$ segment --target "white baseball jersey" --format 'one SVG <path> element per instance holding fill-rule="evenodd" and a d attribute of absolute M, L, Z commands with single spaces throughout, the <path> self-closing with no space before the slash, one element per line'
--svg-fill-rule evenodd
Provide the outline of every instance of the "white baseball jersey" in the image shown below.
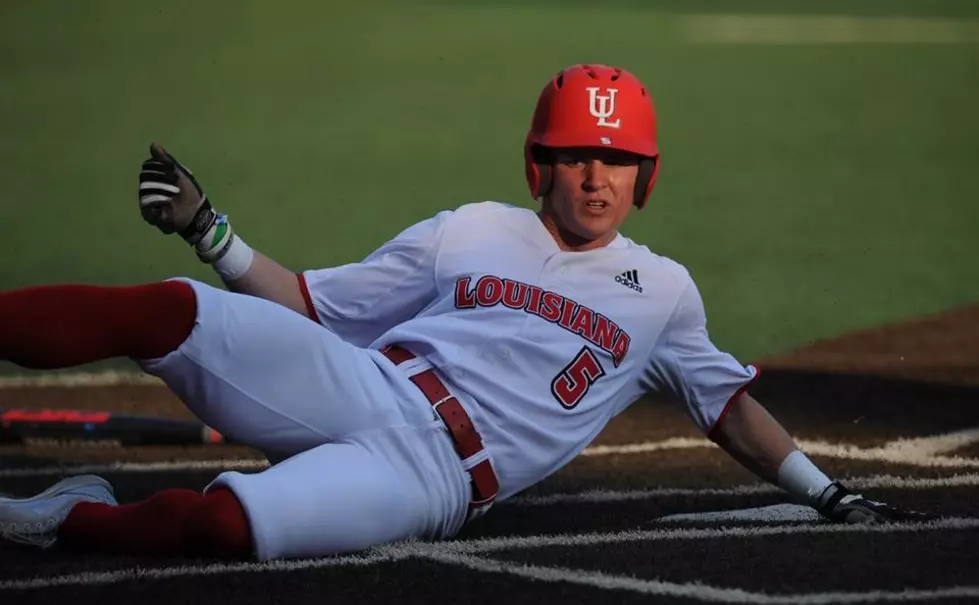
<path fill-rule="evenodd" d="M 619 234 L 607 247 L 581 252 L 562 251 L 533 211 L 494 202 L 468 204 L 413 225 L 360 262 L 302 274 L 318 321 L 350 344 L 373 349 L 396 343 L 429 360 L 469 412 L 488 450 L 500 480 L 500 500 L 526 488 L 568 463 L 600 432 L 607 422 L 646 392 L 659 392 L 684 405 L 692 419 L 706 433 L 716 422 L 729 400 L 758 374 L 756 367 L 742 365 L 710 343 L 704 308 L 696 286 L 684 267 Z"/>

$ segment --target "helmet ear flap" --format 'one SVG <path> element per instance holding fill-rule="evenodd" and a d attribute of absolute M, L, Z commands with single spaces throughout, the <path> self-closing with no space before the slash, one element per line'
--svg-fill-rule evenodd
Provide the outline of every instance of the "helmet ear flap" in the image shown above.
<path fill-rule="evenodd" d="M 527 160 L 528 164 L 528 179 L 537 185 L 535 187 L 532 183 L 531 187 L 535 195 L 535 199 L 539 199 L 547 194 L 552 186 L 553 172 L 553 153 L 547 148 L 540 145 L 534 145 L 530 147 Z"/>
<path fill-rule="evenodd" d="M 655 175 L 658 164 L 658 158 L 647 158 L 645 157 L 640 160 L 634 190 L 634 204 L 640 209 L 644 206 L 651 189 L 652 181 Z"/>
<path fill-rule="evenodd" d="M 545 196 L 550 190 L 552 183 L 552 174 L 553 170 L 551 164 L 535 164 L 538 172 L 538 185 L 537 192 L 538 198 Z"/>

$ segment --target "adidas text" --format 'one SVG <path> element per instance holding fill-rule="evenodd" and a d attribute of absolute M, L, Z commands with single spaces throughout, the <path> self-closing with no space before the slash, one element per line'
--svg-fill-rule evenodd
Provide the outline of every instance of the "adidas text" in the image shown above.
<path fill-rule="evenodd" d="M 643 288 L 638 284 L 632 281 L 627 279 L 621 275 L 616 275 L 615 279 L 617 283 L 624 285 L 634 290 L 639 293 L 643 293 Z"/>

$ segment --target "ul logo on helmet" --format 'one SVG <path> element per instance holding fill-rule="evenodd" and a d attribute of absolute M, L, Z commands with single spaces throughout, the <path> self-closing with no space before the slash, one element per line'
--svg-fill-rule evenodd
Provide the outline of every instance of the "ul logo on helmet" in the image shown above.
<path fill-rule="evenodd" d="M 589 109 L 592 116 L 598 118 L 597 125 L 600 126 L 614 128 L 619 128 L 621 120 L 617 118 L 613 123 L 607 120 L 613 116 L 615 109 L 615 100 L 618 89 L 607 88 L 608 95 L 598 95 L 599 87 L 588 87 L 590 105 Z"/>

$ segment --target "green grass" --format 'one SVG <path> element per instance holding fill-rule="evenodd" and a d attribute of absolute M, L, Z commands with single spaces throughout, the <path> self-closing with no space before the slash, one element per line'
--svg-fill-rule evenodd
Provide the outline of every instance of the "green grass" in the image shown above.
<path fill-rule="evenodd" d="M 587 60 L 622 65 L 639 75 L 653 92 L 660 118 L 663 171 L 649 207 L 628 220 L 626 234 L 689 266 L 703 292 L 715 342 L 746 360 L 777 353 L 821 337 L 979 301 L 975 262 L 979 248 L 979 116 L 979 42 L 948 44 L 727 45 L 690 43 L 683 35 L 685 13 L 824 13 L 976 20 L 979 8 L 974 2 L 922 2 L 800 3 L 790 11 L 773 2 L 622 2 L 600 8 L 585 2 L 414 3 L 186 2 L 155 3 L 97 0 L 81 3 L 16 0 L 0 4 L 0 239 L 0 289 L 50 282 L 134 283 L 182 274 L 218 283 L 179 240 L 163 237 L 139 220 L 135 194 L 138 168 L 154 138 L 196 171 L 210 196 L 252 245 L 295 269 L 354 261 L 414 221 L 471 200 L 497 199 L 531 207 L 523 180 L 521 146 L 536 96 L 547 77 L 564 65 Z"/>

